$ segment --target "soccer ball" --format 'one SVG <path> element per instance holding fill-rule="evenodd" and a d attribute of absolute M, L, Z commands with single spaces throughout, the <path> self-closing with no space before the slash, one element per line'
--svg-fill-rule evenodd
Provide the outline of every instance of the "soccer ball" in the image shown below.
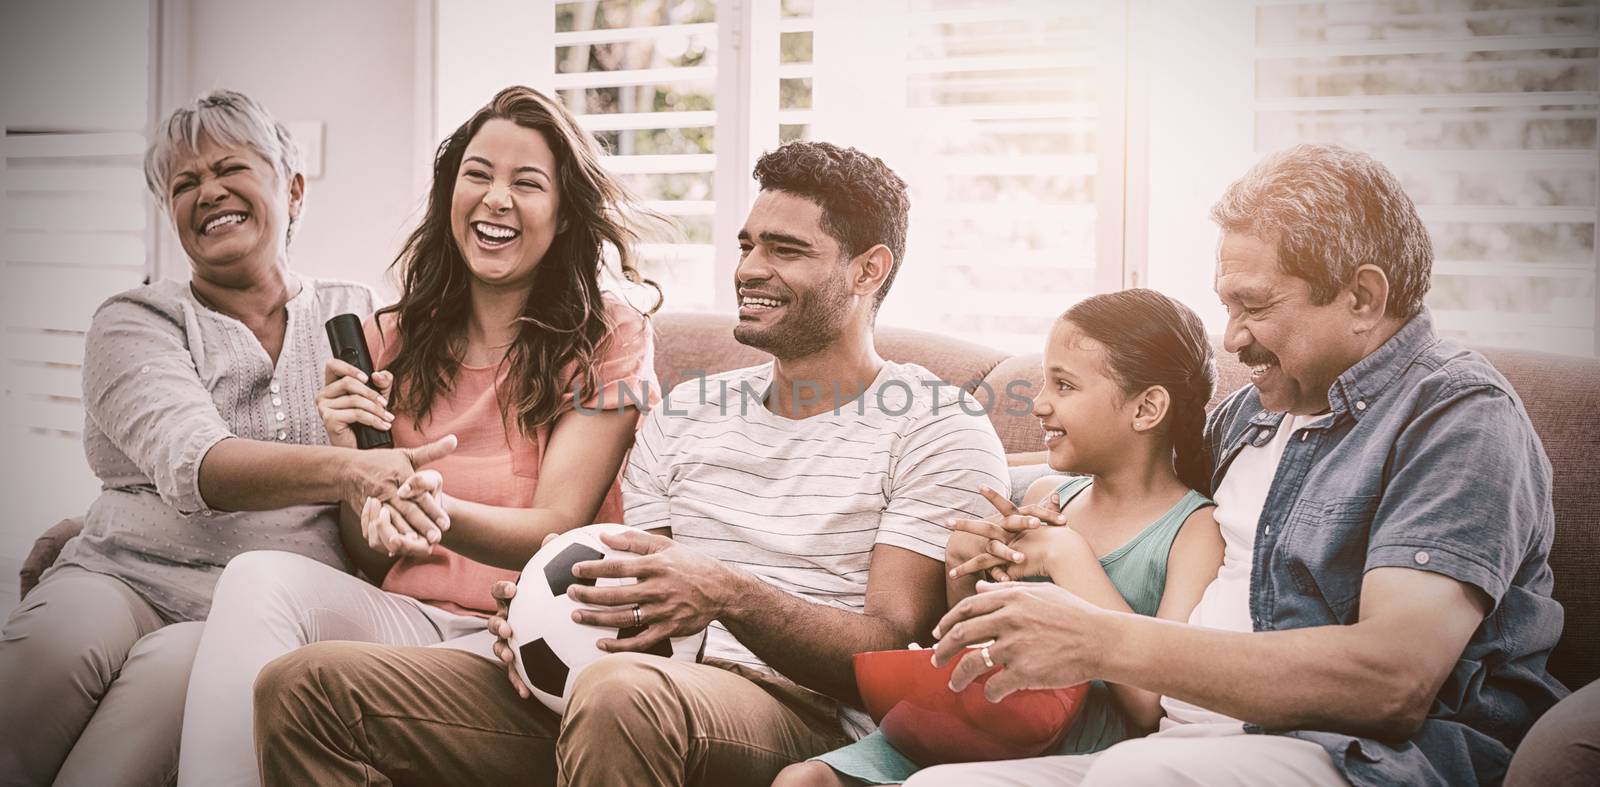
<path fill-rule="evenodd" d="M 635 583 L 633 578 L 582 579 L 572 575 L 573 564 L 629 553 L 613 549 L 600 541 L 600 534 L 635 532 L 633 528 L 610 523 L 590 525 L 564 532 L 542 547 L 527 563 L 521 575 L 507 616 L 514 635 L 511 641 L 520 677 L 542 703 L 558 714 L 564 713 L 569 692 L 579 673 L 591 663 L 608 654 L 594 644 L 604 638 L 626 639 L 642 633 L 643 629 L 617 629 L 579 624 L 571 618 L 573 611 L 583 606 L 569 599 L 565 591 L 573 584 L 608 587 Z M 646 652 L 668 658 L 698 661 L 704 648 L 705 632 L 661 641 Z"/>

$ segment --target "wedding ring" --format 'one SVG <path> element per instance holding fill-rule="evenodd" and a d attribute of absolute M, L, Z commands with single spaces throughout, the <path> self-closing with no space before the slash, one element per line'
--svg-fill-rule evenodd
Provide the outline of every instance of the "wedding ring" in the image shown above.
<path fill-rule="evenodd" d="M 994 669 L 996 666 L 991 657 L 989 646 L 986 645 L 979 650 L 980 655 L 987 669 Z"/>
<path fill-rule="evenodd" d="M 642 615 L 640 606 L 637 606 L 632 609 L 634 620 L 634 627 L 642 627 Z"/>

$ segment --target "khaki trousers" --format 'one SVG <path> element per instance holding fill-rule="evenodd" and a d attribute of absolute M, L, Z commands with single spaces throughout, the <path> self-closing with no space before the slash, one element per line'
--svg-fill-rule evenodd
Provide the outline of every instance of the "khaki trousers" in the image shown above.
<path fill-rule="evenodd" d="M 726 664 L 697 664 L 638 654 L 608 655 L 578 676 L 565 718 L 515 694 L 500 663 L 466 651 L 330 642 L 312 645 L 275 660 L 263 670 L 255 685 L 255 732 L 263 782 L 268 785 L 550 784 L 567 785 L 767 785 L 783 767 L 847 743 L 831 707 L 793 686 Z"/>
<path fill-rule="evenodd" d="M 185 687 L 202 629 L 201 622 L 170 623 L 122 580 L 73 566 L 55 567 L 22 601 L 0 630 L 0 785 L 161 785 L 173 783 L 177 769 Z"/>

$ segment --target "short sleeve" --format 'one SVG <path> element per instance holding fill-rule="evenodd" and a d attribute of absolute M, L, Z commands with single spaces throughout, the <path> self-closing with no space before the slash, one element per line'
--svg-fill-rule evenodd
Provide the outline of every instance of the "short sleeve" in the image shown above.
<path fill-rule="evenodd" d="M 86 416 L 150 480 L 165 503 L 186 516 L 210 511 L 200 493 L 200 467 L 205 454 L 219 441 L 234 436 L 199 375 L 188 343 L 201 340 L 201 336 L 191 335 L 181 316 L 164 313 L 152 306 L 120 296 L 107 302 L 96 312 L 86 339 L 82 386 Z"/>
<path fill-rule="evenodd" d="M 876 536 L 876 543 L 895 546 L 942 561 L 950 531 L 949 522 L 955 518 L 983 518 L 994 513 L 992 506 L 977 490 L 986 485 L 1004 496 L 1009 495 L 1009 479 L 1002 446 L 989 420 L 952 406 L 923 418 L 902 437 L 887 502 Z"/>
<path fill-rule="evenodd" d="M 627 459 L 622 478 L 623 520 L 626 525 L 641 529 L 652 529 L 669 527 L 671 523 L 666 468 L 660 457 L 665 448 L 662 421 L 668 408 L 655 408 L 646 416 Z"/>
<path fill-rule="evenodd" d="M 642 412 L 653 409 L 662 399 L 654 369 L 654 345 L 651 324 L 640 312 L 624 302 L 607 296 L 606 302 L 611 329 L 600 348 L 601 353 L 596 370 L 596 389 L 577 406 L 586 411 L 611 410 L 633 407 Z M 580 384 L 575 380 L 564 395 L 564 404 L 572 404 Z"/>
<path fill-rule="evenodd" d="M 1550 466 L 1527 418 L 1510 394 L 1490 386 L 1475 386 L 1443 397 L 1419 414 L 1397 440 L 1390 460 L 1394 469 L 1374 516 L 1365 569 L 1403 567 L 1443 574 L 1481 589 L 1497 604 L 1509 586 L 1529 548 L 1554 524 L 1550 503 Z"/>

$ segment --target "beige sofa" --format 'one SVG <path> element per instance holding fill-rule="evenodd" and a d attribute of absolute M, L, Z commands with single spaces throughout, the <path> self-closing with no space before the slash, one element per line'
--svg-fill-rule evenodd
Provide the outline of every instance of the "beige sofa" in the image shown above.
<path fill-rule="evenodd" d="M 1600 557 L 1600 507 L 1595 496 L 1600 469 L 1600 362 L 1523 350 L 1484 349 L 1485 354 L 1505 374 L 1524 401 L 1554 467 L 1554 500 L 1557 530 L 1551 562 L 1556 580 L 1555 596 L 1566 608 L 1566 629 L 1549 665 L 1552 673 L 1575 689 L 1600 676 L 1600 573 L 1595 567 Z M 1016 356 L 956 339 L 919 331 L 885 328 L 878 332 L 878 351 L 889 360 L 921 363 L 947 381 L 978 391 L 980 380 L 1000 398 L 990 416 L 1008 453 L 1041 451 L 1043 434 L 1033 416 L 1015 412 L 1018 403 L 1005 399 L 1008 384 L 1024 380 L 1027 387 L 1010 389 L 1031 394 L 1041 378 L 1038 353 Z M 658 335 L 656 369 L 665 387 L 695 376 L 762 362 L 765 356 L 732 340 L 732 316 L 665 314 L 656 319 Z M 24 593 L 80 525 L 68 519 L 42 536 L 23 568 Z M 1231 355 L 1219 354 L 1219 387 L 1212 404 L 1244 383 L 1246 371 Z"/>

